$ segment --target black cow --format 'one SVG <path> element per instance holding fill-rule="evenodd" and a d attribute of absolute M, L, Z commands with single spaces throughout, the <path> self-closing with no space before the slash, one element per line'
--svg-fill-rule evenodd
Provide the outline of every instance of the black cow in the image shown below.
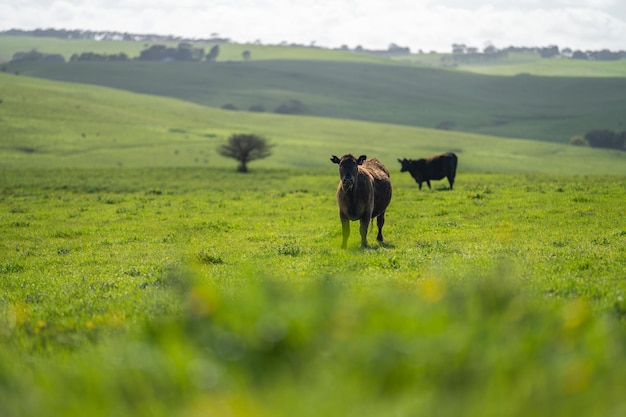
<path fill-rule="evenodd" d="M 430 190 L 431 188 L 430 180 L 440 180 L 447 176 L 450 185 L 450 189 L 453 189 L 458 159 L 456 155 L 452 152 L 415 160 L 408 159 L 398 160 L 402 164 L 401 172 L 409 172 L 418 184 L 421 191 L 422 183 L 426 182 Z"/>
<path fill-rule="evenodd" d="M 342 248 L 346 248 L 350 230 L 350 221 L 360 220 L 361 247 L 367 247 L 367 235 L 369 223 L 373 217 L 377 219 L 378 232 L 377 241 L 383 242 L 382 228 L 385 220 L 385 213 L 391 198 L 392 190 L 389 172 L 381 162 L 375 158 L 366 161 L 366 155 L 361 155 L 358 159 L 349 153 L 339 158 L 334 155 L 329 159 L 334 163 L 339 164 L 340 181 L 338 185 L 336 194 L 343 235 Z"/>

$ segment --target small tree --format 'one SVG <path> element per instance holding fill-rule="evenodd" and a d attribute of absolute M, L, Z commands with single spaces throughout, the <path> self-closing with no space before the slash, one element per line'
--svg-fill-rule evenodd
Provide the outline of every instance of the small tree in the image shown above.
<path fill-rule="evenodd" d="M 575 136 L 571 137 L 569 142 L 571 145 L 578 146 L 586 146 L 587 144 L 587 142 L 583 137 L 579 136 Z"/>
<path fill-rule="evenodd" d="M 280 105 L 275 109 L 275 113 L 284 114 L 300 114 L 304 113 L 305 109 L 304 105 L 300 100 L 292 99 L 287 102 Z"/>
<path fill-rule="evenodd" d="M 219 49 L 219 45 L 214 45 L 210 50 L 205 59 L 207 63 L 208 62 L 216 62 L 218 56 L 220 51 Z"/>
<path fill-rule="evenodd" d="M 274 145 L 270 145 L 266 139 L 260 136 L 252 134 L 232 134 L 229 138 L 227 143 L 218 147 L 217 151 L 222 156 L 235 159 L 240 162 L 238 169 L 239 172 L 248 172 L 247 163 L 254 160 L 266 158 L 271 155 L 271 149 Z"/>

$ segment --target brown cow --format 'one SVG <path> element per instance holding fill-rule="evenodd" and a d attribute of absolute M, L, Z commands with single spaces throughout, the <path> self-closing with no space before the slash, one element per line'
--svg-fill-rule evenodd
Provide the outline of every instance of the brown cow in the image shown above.
<path fill-rule="evenodd" d="M 361 155 L 358 159 L 349 153 L 339 158 L 334 155 L 329 159 L 334 163 L 339 164 L 340 181 L 337 190 L 337 200 L 343 235 L 342 248 L 346 248 L 350 230 L 350 221 L 360 220 L 361 247 L 367 247 L 367 235 L 369 223 L 373 218 L 377 219 L 378 232 L 377 239 L 379 243 L 383 241 L 382 229 L 385 221 L 385 213 L 391 199 L 392 190 L 389 172 L 381 162 L 375 158 L 366 161 L 366 155 Z"/>
<path fill-rule="evenodd" d="M 398 160 L 401 164 L 401 172 L 409 172 L 418 184 L 421 191 L 422 183 L 426 182 L 430 190 L 431 188 L 430 180 L 440 180 L 447 177 L 452 191 L 455 178 L 458 159 L 456 155 L 452 152 L 415 160 L 408 159 Z"/>

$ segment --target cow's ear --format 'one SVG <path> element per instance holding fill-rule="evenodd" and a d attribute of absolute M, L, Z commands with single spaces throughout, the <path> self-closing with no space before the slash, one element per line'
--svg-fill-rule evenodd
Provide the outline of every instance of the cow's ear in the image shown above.
<path fill-rule="evenodd" d="M 398 160 L 397 158 L 398 162 L 402 164 L 404 162 L 402 160 L 398 158 Z"/>
<path fill-rule="evenodd" d="M 358 159 L 357 161 L 358 165 L 362 165 L 363 163 L 366 159 L 367 158 L 366 155 L 361 155 Z"/>
<path fill-rule="evenodd" d="M 333 163 L 338 164 L 340 163 L 340 159 L 337 156 L 333 155 L 332 156 L 330 159 Z"/>

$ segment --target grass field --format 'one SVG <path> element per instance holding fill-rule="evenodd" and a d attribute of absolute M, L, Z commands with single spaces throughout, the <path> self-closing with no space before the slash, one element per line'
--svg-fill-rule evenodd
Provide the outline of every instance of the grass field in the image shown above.
<path fill-rule="evenodd" d="M 359 249 L 355 225 L 347 250 L 340 250 L 340 226 L 333 194 L 338 175 L 331 167 L 308 173 L 297 170 L 262 170 L 246 175 L 205 168 L 4 171 L 1 179 L 0 218 L 1 349 L 0 414 L 9 416 L 82 415 L 297 415 L 474 415 L 618 415 L 625 410 L 626 356 L 624 349 L 626 230 L 622 217 L 626 186 L 622 177 L 596 177 L 460 173 L 454 192 L 437 183 L 433 191 L 419 191 L 410 177 L 393 173 L 394 195 L 385 226 L 386 244 L 378 245 L 370 233 L 371 249 Z"/>
<path fill-rule="evenodd" d="M 473 171 L 626 175 L 625 153 L 524 140 L 505 140 L 495 137 L 393 125 L 320 118 L 224 111 L 174 100 L 70 83 L 57 83 L 32 78 L 0 73 L 1 115 L 3 122 L 0 126 L 2 157 L 0 164 L 1 168 L 40 167 L 95 167 L 186 166 L 235 167 L 235 162 L 218 156 L 214 150 L 232 133 L 247 132 L 263 135 L 277 145 L 272 158 L 253 163 L 250 167 L 272 168 L 327 167 L 330 155 L 351 152 L 375 155 L 393 167 L 397 158 L 416 158 L 451 150 L 458 152 L 463 171 Z"/>
<path fill-rule="evenodd" d="M 626 413 L 626 300 L 626 223 L 623 216 L 626 191 L 624 153 L 534 141 L 348 120 L 225 111 L 174 99 L 0 73 L 0 390 L 0 416 L 320 416 L 617 416 Z M 328 158 L 346 151 L 380 158 L 389 168 L 394 189 L 381 245 L 370 229 L 368 249 L 360 248 L 356 223 L 346 250 L 341 250 L 341 229 L 335 199 L 338 171 Z M 399 171 L 398 157 L 415 158 L 453 149 L 459 155 L 459 170 L 453 192 L 443 180 L 421 191 L 409 175 Z M 276 145 L 272 157 L 251 163 L 249 174 L 236 173 L 236 161 L 218 157 L 214 149 L 234 132 L 260 133 Z"/>
<path fill-rule="evenodd" d="M 622 60 L 604 62 L 566 59 L 545 59 L 536 54 L 518 53 L 511 53 L 508 57 L 489 63 L 478 63 L 466 65 L 460 65 L 459 69 L 467 71 L 489 75 L 510 76 L 521 74 L 530 74 L 540 76 L 563 77 L 612 77 L 621 78 L 626 77 L 626 61 Z"/>

